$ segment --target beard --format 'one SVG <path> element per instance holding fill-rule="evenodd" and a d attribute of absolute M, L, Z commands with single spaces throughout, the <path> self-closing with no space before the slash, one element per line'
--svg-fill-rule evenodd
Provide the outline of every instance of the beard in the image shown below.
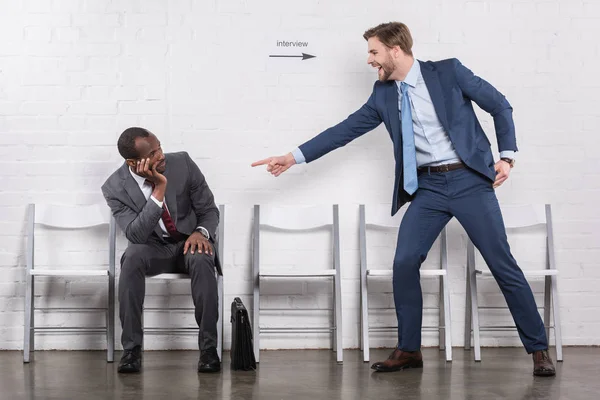
<path fill-rule="evenodd" d="M 388 80 L 391 75 L 395 70 L 395 66 L 394 66 L 393 62 L 389 61 L 382 64 L 375 64 L 375 66 L 377 66 L 382 67 L 378 71 L 378 79 L 383 82 Z"/>

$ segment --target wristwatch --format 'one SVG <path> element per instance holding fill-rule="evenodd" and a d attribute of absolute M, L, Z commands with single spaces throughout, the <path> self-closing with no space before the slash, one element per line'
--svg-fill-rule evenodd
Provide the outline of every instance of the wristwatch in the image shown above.
<path fill-rule="evenodd" d="M 500 159 L 508 163 L 509 163 L 510 167 L 513 168 L 515 163 L 515 160 L 507 157 L 504 157 Z"/>
<path fill-rule="evenodd" d="M 201 227 L 199 227 L 195 229 L 195 231 L 201 233 L 206 239 L 210 239 L 209 233 L 208 232 L 205 228 Z"/>

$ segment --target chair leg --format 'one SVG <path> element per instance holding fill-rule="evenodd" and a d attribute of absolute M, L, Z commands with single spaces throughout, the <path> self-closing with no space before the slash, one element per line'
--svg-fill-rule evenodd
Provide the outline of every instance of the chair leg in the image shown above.
<path fill-rule="evenodd" d="M 465 315 L 464 338 L 464 350 L 471 350 L 471 337 L 472 329 L 471 310 L 472 304 L 471 306 L 470 286 L 470 282 L 469 267 L 466 270 L 466 276 L 465 283 L 466 281 L 465 300 L 466 303 L 465 308 Z"/>
<path fill-rule="evenodd" d="M 260 279 L 257 275 L 255 278 L 253 300 L 253 339 L 255 358 L 256 363 L 259 363 L 259 352 L 260 346 L 259 342 L 260 332 L 259 318 L 260 310 L 259 306 L 260 304 L 260 298 L 259 279 Z"/>
<path fill-rule="evenodd" d="M 444 277 L 440 275 L 439 286 L 438 322 L 439 350 L 444 351 L 446 347 L 445 336 L 445 326 L 446 322 L 445 317 L 444 289 Z"/>
<path fill-rule="evenodd" d="M 366 276 L 362 276 L 361 291 L 361 349 L 363 352 L 363 361 L 368 362 L 370 358 L 369 330 L 368 303 L 368 282 Z"/>
<path fill-rule="evenodd" d="M 560 317 L 560 309 L 558 296 L 557 281 L 557 276 L 552 276 L 551 279 L 552 296 L 551 297 L 552 301 L 552 305 L 554 324 L 554 331 L 556 350 L 557 357 L 557 361 L 561 362 L 563 361 L 562 342 L 561 326 Z"/>
<path fill-rule="evenodd" d="M 480 338 L 478 309 L 477 288 L 477 282 L 475 264 L 475 258 L 474 247 L 471 243 L 468 249 L 468 270 L 470 290 L 471 308 L 471 314 L 473 329 L 473 339 L 475 354 L 475 361 L 481 361 L 481 355 Z"/>
<path fill-rule="evenodd" d="M 446 359 L 447 363 L 452 361 L 452 342 L 451 327 L 452 321 L 451 316 L 450 295 L 448 281 L 448 276 L 446 275 L 441 277 L 441 280 L 443 292 L 443 300 L 444 322 L 444 331 L 445 337 L 444 344 L 445 342 Z"/>
<path fill-rule="evenodd" d="M 26 280 L 25 306 L 24 335 L 24 342 L 23 363 L 30 363 L 30 353 L 34 348 L 34 342 L 33 338 L 34 328 L 34 290 L 33 283 L 34 279 L 31 274 L 27 273 Z"/>
<path fill-rule="evenodd" d="M 220 360 L 222 360 L 222 351 L 224 339 L 223 338 L 224 311 L 224 299 L 223 276 L 217 274 L 218 298 L 218 303 L 219 317 L 217 323 L 217 352 Z"/>
<path fill-rule="evenodd" d="M 108 303 L 107 316 L 107 362 L 111 363 L 114 362 L 115 336 L 115 282 L 114 277 L 109 277 Z"/>
<path fill-rule="evenodd" d="M 548 343 L 550 343 L 550 328 L 551 320 L 550 322 L 551 304 L 551 283 L 550 276 L 545 276 L 544 281 L 545 279 L 544 294 L 544 318 L 543 320 L 546 332 Z"/>
<path fill-rule="evenodd" d="M 337 351 L 337 316 L 336 299 L 337 301 L 336 292 L 336 280 L 335 275 L 332 280 L 332 287 L 333 291 L 332 300 L 332 320 L 333 318 L 332 326 L 335 328 L 331 332 L 332 349 L 333 353 Z"/>
<path fill-rule="evenodd" d="M 335 302 L 335 324 L 336 346 L 336 354 L 338 363 L 343 363 L 343 352 L 342 319 L 341 291 L 340 275 L 336 275 L 334 278 L 334 286 L 335 294 L 334 292 Z"/>

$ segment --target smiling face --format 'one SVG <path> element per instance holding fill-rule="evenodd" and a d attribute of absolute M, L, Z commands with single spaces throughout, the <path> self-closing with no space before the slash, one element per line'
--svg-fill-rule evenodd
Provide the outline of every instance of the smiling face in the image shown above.
<path fill-rule="evenodd" d="M 385 81 L 389 80 L 393 73 L 398 69 L 394 59 L 393 54 L 395 50 L 387 47 L 375 36 L 368 39 L 368 52 L 369 54 L 367 62 L 368 64 L 377 69 L 378 75 L 378 79 L 381 81 Z"/>

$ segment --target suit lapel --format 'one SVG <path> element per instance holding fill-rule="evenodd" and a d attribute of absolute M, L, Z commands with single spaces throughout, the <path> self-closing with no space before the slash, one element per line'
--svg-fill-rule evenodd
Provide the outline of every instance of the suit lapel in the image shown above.
<path fill-rule="evenodd" d="M 434 70 L 427 64 L 420 62 L 421 70 L 422 75 L 429 93 L 436 112 L 439 119 L 446 132 L 449 134 L 445 103 L 442 89 L 437 72 Z"/>
<path fill-rule="evenodd" d="M 123 185 L 127 194 L 131 199 L 134 205 L 138 209 L 134 210 L 139 214 L 145 206 L 147 202 L 138 184 L 135 180 L 131 175 L 129 171 L 129 167 L 125 164 L 121 169 L 120 174 L 123 180 Z M 155 234 L 161 239 L 163 235 L 163 232 L 158 223 L 154 229 Z"/>
<path fill-rule="evenodd" d="M 167 187 L 165 195 L 166 204 L 172 219 L 175 224 L 177 223 L 177 203 L 176 190 L 175 185 L 177 178 L 169 169 L 168 161 L 168 157 L 167 155 L 165 160 L 166 168 L 164 175 L 167 179 Z"/>
<path fill-rule="evenodd" d="M 386 100 L 388 115 L 392 132 L 392 136 L 395 143 L 401 144 L 401 135 L 400 116 L 398 106 L 398 93 L 396 84 L 393 81 L 388 87 L 386 96 Z"/>

